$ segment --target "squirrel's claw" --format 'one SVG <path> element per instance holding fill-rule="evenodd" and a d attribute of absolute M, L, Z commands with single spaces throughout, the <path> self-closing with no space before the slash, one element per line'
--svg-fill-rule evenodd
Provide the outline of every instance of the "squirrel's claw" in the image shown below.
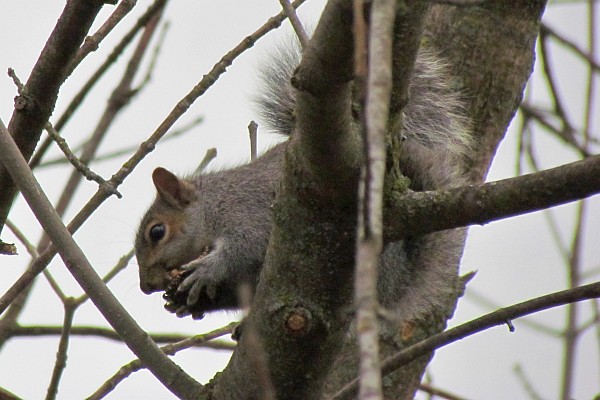
<path fill-rule="evenodd" d="M 186 305 L 183 306 L 180 306 L 175 312 L 176 316 L 180 318 L 186 317 L 187 316 L 192 314 Z"/>

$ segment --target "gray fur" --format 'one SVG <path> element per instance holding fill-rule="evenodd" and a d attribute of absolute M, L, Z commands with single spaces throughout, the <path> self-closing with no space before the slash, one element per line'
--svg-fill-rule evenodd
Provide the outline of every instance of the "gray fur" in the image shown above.
<path fill-rule="evenodd" d="M 202 175 L 186 181 L 194 186 L 195 197 L 191 203 L 173 211 L 174 215 L 185 213 L 180 239 L 172 239 L 153 252 L 160 254 L 169 254 L 169 261 L 153 262 L 148 256 L 153 246 L 144 235 L 159 209 L 167 207 L 160 195 L 142 222 L 136 243 L 142 289 L 146 292 L 165 288 L 158 277 L 151 286 L 149 276 L 182 265 L 190 272 L 177 291 L 188 297 L 180 302 L 178 314 L 185 315 L 190 312 L 200 315 L 205 311 L 236 307 L 236 286 L 243 281 L 255 287 L 265 254 L 271 227 L 273 194 L 280 178 L 285 146 L 283 142 L 251 163 L 237 168 Z M 462 160 L 469 147 L 469 130 L 460 99 L 454 91 L 444 65 L 431 51 L 421 50 L 418 55 L 410 87 L 410 97 L 404 112 L 404 129 L 402 133 L 407 139 L 402 148 L 400 163 L 403 173 L 410 178 L 412 190 L 432 190 L 462 185 L 465 181 L 465 173 Z M 456 274 L 464 243 L 464 231 L 456 230 L 430 234 L 387 245 L 381 257 L 379 295 L 381 304 L 395 311 L 400 318 L 416 318 L 429 312 L 455 290 L 448 285 Z M 262 91 L 255 101 L 267 127 L 276 132 L 290 136 L 294 125 L 295 91 L 290 82 L 290 78 L 301 57 L 295 46 L 279 47 L 275 57 L 267 62 L 260 71 Z M 211 253 L 194 261 L 206 244 L 213 246 Z"/>
<path fill-rule="evenodd" d="M 460 186 L 467 182 L 464 167 L 464 158 L 470 147 L 470 124 L 460 97 L 454 88 L 452 80 L 443 61 L 431 51 L 421 48 L 418 54 L 409 88 L 410 98 L 403 112 L 404 127 L 402 133 L 407 139 L 401 150 L 400 165 L 403 173 L 411 179 L 411 189 L 419 191 L 441 189 Z M 417 318 L 426 314 L 455 292 L 453 284 L 464 246 L 465 229 L 440 232 L 386 245 L 381 258 L 378 288 L 380 301 L 383 306 L 392 309 L 399 319 Z M 276 132 L 291 133 L 294 121 L 295 91 L 289 80 L 300 59 L 299 52 L 292 46 L 279 46 L 276 57 L 263 66 L 261 73 L 262 89 L 255 100 L 259 114 L 263 117 L 268 128 Z"/>

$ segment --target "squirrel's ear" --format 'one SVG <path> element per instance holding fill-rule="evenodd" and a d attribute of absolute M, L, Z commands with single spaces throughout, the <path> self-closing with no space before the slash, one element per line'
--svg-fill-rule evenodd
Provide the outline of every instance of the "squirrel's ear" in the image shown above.
<path fill-rule="evenodd" d="M 193 185 L 186 181 L 180 179 L 169 171 L 161 167 L 160 167 L 153 170 L 152 179 L 154 184 L 160 197 L 172 206 L 179 207 L 186 207 L 195 197 L 195 193 Z"/>

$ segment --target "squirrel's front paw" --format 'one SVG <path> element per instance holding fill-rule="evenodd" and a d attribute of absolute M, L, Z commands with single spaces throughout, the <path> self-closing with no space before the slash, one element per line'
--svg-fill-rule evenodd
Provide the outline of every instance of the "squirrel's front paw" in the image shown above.
<path fill-rule="evenodd" d="M 179 317 L 184 317 L 190 315 L 196 319 L 202 318 L 207 310 L 213 309 L 212 305 L 217 302 L 218 285 L 211 273 L 210 269 L 207 265 L 206 260 L 197 259 L 183 266 L 179 269 L 181 278 L 176 281 L 165 293 L 165 300 L 167 300 L 165 307 L 168 311 L 173 312 Z"/>
<path fill-rule="evenodd" d="M 206 266 L 199 262 L 192 262 L 182 267 L 185 277 L 182 283 L 179 285 L 178 292 L 184 293 L 188 292 L 186 304 L 191 307 L 198 303 L 200 296 L 205 294 L 209 300 L 215 300 L 217 296 L 217 285 L 212 279 Z"/>
<path fill-rule="evenodd" d="M 163 295 L 163 299 L 166 301 L 164 308 L 168 311 L 177 315 L 177 317 L 182 318 L 191 315 L 193 319 L 202 319 L 204 316 L 204 310 L 193 310 L 188 307 L 187 302 L 187 293 L 179 291 L 178 289 L 182 279 L 179 279 L 171 282 Z"/>

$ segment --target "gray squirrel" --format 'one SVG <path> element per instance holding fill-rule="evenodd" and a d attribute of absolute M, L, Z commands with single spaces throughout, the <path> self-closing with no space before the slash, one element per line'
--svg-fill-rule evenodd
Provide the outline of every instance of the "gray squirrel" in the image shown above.
<path fill-rule="evenodd" d="M 166 309 L 181 316 L 203 317 L 206 311 L 239 308 L 237 290 L 240 284 L 256 286 L 267 248 L 271 227 L 274 194 L 281 176 L 286 142 L 275 146 L 250 163 L 233 168 L 180 179 L 163 168 L 157 168 L 151 177 L 157 190 L 156 199 L 142 219 L 135 242 L 141 289 L 146 294 L 165 290 Z M 399 162 L 403 174 L 409 178 L 411 189 L 416 191 L 433 190 L 463 185 L 467 181 L 462 160 L 469 147 L 469 127 L 460 98 L 452 87 L 452 81 L 443 62 L 431 50 L 421 49 L 418 54 L 410 85 L 410 98 L 404 110 L 404 141 Z M 464 243 L 464 230 L 451 230 L 407 239 L 386 245 L 381 257 L 378 289 L 380 303 L 403 319 L 413 319 L 428 313 L 456 288 L 448 286 L 456 274 Z M 295 91 L 289 80 L 300 59 L 300 53 L 292 46 L 280 47 L 259 72 L 262 82 L 262 90 L 255 101 L 267 127 L 280 134 L 291 135 L 294 127 Z"/>

